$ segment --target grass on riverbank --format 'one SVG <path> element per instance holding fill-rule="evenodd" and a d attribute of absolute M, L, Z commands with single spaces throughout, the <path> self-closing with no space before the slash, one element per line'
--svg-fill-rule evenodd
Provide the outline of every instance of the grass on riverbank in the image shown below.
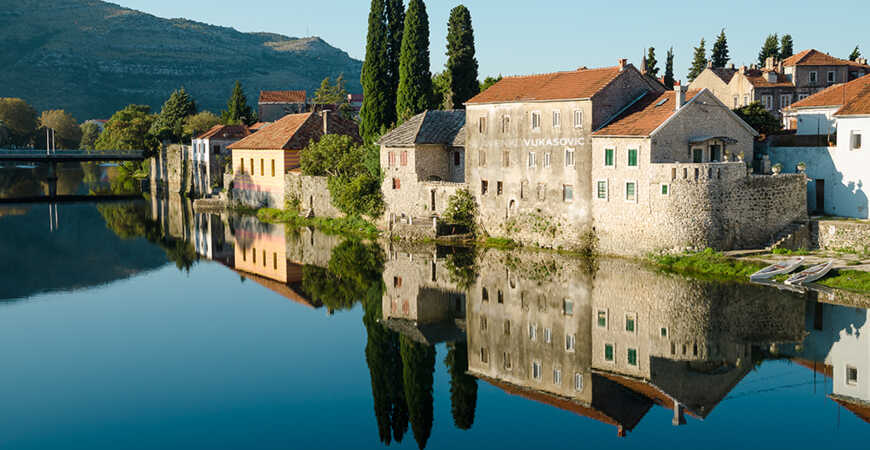
<path fill-rule="evenodd" d="M 724 280 L 747 281 L 750 275 L 764 267 L 762 264 L 731 259 L 722 254 L 707 248 L 705 251 L 696 253 L 687 253 L 675 255 L 666 254 L 652 255 L 648 258 L 652 263 L 667 271 L 692 274 L 704 277 Z"/>
<path fill-rule="evenodd" d="M 847 270 L 838 270 L 833 272 L 826 278 L 820 281 L 819 284 L 829 287 L 843 289 L 864 293 L 870 293 L 870 272 Z"/>
<path fill-rule="evenodd" d="M 367 239 L 374 239 L 378 237 L 378 230 L 374 225 L 362 218 L 358 217 L 332 218 L 324 218 L 320 217 L 308 218 L 300 216 L 297 212 L 268 208 L 261 208 L 257 213 L 257 217 L 260 221 L 268 223 L 283 223 L 293 228 L 312 227 L 318 229 L 326 234 L 352 236 Z"/>

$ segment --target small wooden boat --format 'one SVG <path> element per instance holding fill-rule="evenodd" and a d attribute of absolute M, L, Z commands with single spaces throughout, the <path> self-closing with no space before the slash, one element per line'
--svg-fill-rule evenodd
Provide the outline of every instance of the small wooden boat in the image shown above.
<path fill-rule="evenodd" d="M 804 262 L 805 258 L 801 257 L 794 258 L 781 263 L 774 264 L 766 267 L 751 275 L 749 280 L 756 281 L 769 279 L 779 275 L 790 273 L 799 267 Z"/>
<path fill-rule="evenodd" d="M 811 267 L 790 277 L 785 283 L 791 285 L 798 285 L 811 283 L 820 279 L 827 275 L 833 267 L 834 262 L 831 260 L 828 262 Z"/>

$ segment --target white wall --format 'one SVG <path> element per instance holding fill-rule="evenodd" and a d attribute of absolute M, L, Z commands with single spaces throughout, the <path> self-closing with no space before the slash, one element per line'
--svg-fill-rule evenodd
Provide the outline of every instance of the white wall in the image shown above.
<path fill-rule="evenodd" d="M 836 131 L 836 125 L 833 115 L 840 107 L 829 107 L 827 108 L 800 109 L 796 114 L 797 118 L 797 135 L 826 135 Z"/>

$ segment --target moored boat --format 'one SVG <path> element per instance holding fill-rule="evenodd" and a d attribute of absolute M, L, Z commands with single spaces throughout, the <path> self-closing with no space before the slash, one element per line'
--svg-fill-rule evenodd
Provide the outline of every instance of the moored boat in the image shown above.
<path fill-rule="evenodd" d="M 751 275 L 749 280 L 756 281 L 769 279 L 779 275 L 790 273 L 799 267 L 804 262 L 805 258 L 801 257 L 798 257 L 779 263 L 768 266 Z"/>
<path fill-rule="evenodd" d="M 820 279 L 827 275 L 833 267 L 834 262 L 831 260 L 828 262 L 811 267 L 790 277 L 785 283 L 791 285 L 798 285 L 811 283 Z"/>

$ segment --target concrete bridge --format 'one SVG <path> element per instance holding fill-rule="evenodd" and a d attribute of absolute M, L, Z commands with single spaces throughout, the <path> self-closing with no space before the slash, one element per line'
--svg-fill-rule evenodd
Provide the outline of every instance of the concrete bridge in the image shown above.
<path fill-rule="evenodd" d="M 84 162 L 89 161 L 106 162 L 141 161 L 145 160 L 144 151 L 131 151 L 121 150 L 101 151 L 79 150 L 53 150 L 49 151 L 43 150 L 21 149 L 0 149 L 0 161 L 29 162 Z"/>

